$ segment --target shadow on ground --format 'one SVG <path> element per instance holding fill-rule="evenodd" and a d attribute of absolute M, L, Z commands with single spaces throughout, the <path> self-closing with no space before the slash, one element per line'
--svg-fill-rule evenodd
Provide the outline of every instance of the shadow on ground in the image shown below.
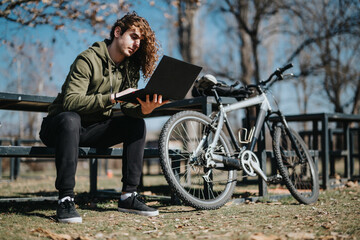
<path fill-rule="evenodd" d="M 58 194 L 57 191 L 40 191 L 33 193 L 16 193 L 16 195 L 10 196 L 0 196 L 0 214 L 20 214 L 26 216 L 32 216 L 43 217 L 49 219 L 54 220 L 55 216 L 48 216 L 38 212 L 49 210 L 53 210 L 54 215 L 55 214 L 57 203 L 57 198 Z M 100 190 L 97 195 L 94 196 L 87 192 L 77 193 L 75 197 L 75 201 L 79 209 L 89 210 L 103 212 L 115 210 L 112 208 L 107 208 L 97 207 L 103 203 L 108 203 L 111 201 L 117 204 L 120 194 L 113 189 Z M 158 197 L 167 194 L 168 187 L 160 186 L 153 187 L 144 187 L 138 192 L 151 192 L 151 195 L 144 197 L 147 202 L 156 201 L 158 206 L 164 206 L 171 205 L 170 197 Z"/>

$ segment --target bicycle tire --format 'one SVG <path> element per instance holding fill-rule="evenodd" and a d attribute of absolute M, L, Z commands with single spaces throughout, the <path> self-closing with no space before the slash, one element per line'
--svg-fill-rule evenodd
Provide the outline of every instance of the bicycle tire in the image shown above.
<path fill-rule="evenodd" d="M 296 147 L 303 158 L 303 163 L 297 154 L 283 125 L 275 127 L 273 139 L 273 148 L 280 173 L 285 181 L 285 184 L 294 198 L 301 203 L 306 204 L 310 204 L 317 201 L 319 194 L 319 184 L 318 173 L 314 163 L 305 143 L 297 132 L 290 128 L 289 130 L 295 141 Z"/>
<path fill-rule="evenodd" d="M 165 124 L 161 132 L 159 141 L 160 161 L 163 172 L 168 183 L 180 200 L 189 205 L 197 209 L 216 209 L 222 206 L 229 200 L 233 193 L 236 183 L 236 178 L 237 174 L 236 170 L 224 170 L 211 168 L 211 177 L 206 181 L 203 175 L 210 170 L 204 167 L 204 160 L 201 156 L 193 161 L 189 157 L 198 144 L 201 138 L 203 130 L 211 123 L 211 119 L 203 114 L 193 111 L 182 111 L 172 116 Z M 217 154 L 223 154 L 229 156 L 232 152 L 232 148 L 224 133 L 221 133 L 216 150 L 221 150 Z M 179 148 L 181 152 L 175 153 L 171 150 Z M 215 133 L 211 130 L 209 137 Z M 206 149 L 202 149 L 204 154 Z"/>

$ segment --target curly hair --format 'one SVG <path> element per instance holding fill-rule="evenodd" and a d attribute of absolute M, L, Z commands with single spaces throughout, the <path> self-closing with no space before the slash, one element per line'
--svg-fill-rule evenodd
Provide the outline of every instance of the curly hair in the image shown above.
<path fill-rule="evenodd" d="M 128 13 L 120 19 L 117 20 L 112 27 L 110 34 L 110 39 L 112 43 L 114 36 L 115 28 L 120 26 L 121 30 L 121 34 L 125 33 L 129 29 L 133 27 L 138 27 L 143 38 L 140 43 L 140 47 L 137 52 L 130 57 L 139 65 L 145 79 L 149 78 L 156 67 L 156 63 L 159 57 L 158 53 L 159 49 L 159 45 L 154 32 L 145 18 L 138 16 L 136 12 L 131 12 L 133 13 Z"/>

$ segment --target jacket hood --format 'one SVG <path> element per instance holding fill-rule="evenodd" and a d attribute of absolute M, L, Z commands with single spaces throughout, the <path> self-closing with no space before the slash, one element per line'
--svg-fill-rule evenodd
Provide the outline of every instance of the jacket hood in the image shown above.
<path fill-rule="evenodd" d="M 111 68 L 110 65 L 113 68 L 116 68 L 116 64 L 114 62 L 111 58 L 109 54 L 109 52 L 107 48 L 111 43 L 111 40 L 107 39 L 104 39 L 104 41 L 99 41 L 94 43 L 89 49 L 95 52 L 100 59 L 104 62 L 105 62 L 109 69 Z M 132 65 L 128 62 L 133 62 L 128 58 L 126 58 L 124 64 L 126 65 L 124 66 Z M 139 71 L 139 68 L 136 70 Z"/>
<path fill-rule="evenodd" d="M 110 57 L 107 47 L 109 44 L 110 46 L 110 41 L 109 39 L 105 39 L 104 41 L 95 42 L 90 48 L 92 50 L 97 54 L 102 61 L 106 62 L 106 63 L 110 61 L 113 65 L 114 63 Z"/>

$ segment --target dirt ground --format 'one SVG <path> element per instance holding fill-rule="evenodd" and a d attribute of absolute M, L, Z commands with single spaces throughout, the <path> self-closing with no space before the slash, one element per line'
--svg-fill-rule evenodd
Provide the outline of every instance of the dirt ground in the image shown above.
<path fill-rule="evenodd" d="M 300 205 L 291 197 L 274 202 L 265 199 L 255 202 L 247 201 L 238 204 L 237 198 L 243 196 L 252 196 L 256 194 L 254 188 L 242 186 L 237 187 L 236 199 L 218 210 L 206 211 L 198 211 L 190 207 L 179 205 L 171 205 L 167 198 L 149 198 L 148 204 L 158 208 L 161 215 L 154 217 L 145 217 L 117 212 L 117 198 L 91 199 L 87 192 L 89 186 L 88 177 L 80 173 L 77 178 L 77 208 L 83 219 L 83 224 L 63 224 L 56 222 L 55 215 L 56 202 L 52 201 L 46 201 L 12 202 L 8 203 L 0 202 L 0 239 L 149 239 L 271 239 L 358 239 L 360 235 L 360 188 L 358 184 L 353 183 L 343 187 L 322 192 L 317 203 L 310 205 Z M 55 177 L 42 174 L 37 177 L 27 178 L 21 178 L 14 182 L 0 182 L 0 198 L 31 196 L 56 196 L 53 185 Z M 162 195 L 166 193 L 168 188 L 162 176 L 144 178 L 145 188 L 145 193 L 148 197 L 155 192 Z M 99 177 L 99 185 L 105 188 L 119 184 L 119 177 L 110 178 L 103 175 Z M 146 183 L 158 187 L 154 188 L 146 187 Z"/>

